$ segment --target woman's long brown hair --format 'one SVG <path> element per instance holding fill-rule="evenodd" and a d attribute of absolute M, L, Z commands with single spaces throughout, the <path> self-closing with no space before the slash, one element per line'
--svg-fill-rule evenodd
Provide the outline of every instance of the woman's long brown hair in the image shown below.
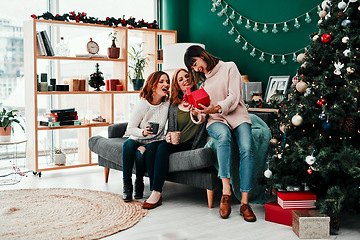
<path fill-rule="evenodd" d="M 169 75 L 165 72 L 161 71 L 158 71 L 151 73 L 145 82 L 145 84 L 140 92 L 140 98 L 143 98 L 146 99 L 150 104 L 153 100 L 153 91 L 156 87 L 162 75 L 166 75 L 168 77 L 169 81 L 170 79 Z M 166 96 L 162 98 L 162 102 L 166 101 L 168 98 L 169 94 L 168 92 Z"/>
<path fill-rule="evenodd" d="M 171 104 L 176 105 L 178 105 L 182 102 L 184 95 L 178 83 L 177 78 L 180 72 L 183 71 L 187 73 L 189 73 L 186 69 L 182 68 L 177 70 L 176 70 L 173 76 L 171 84 L 170 99 Z M 190 89 L 193 91 L 197 89 L 197 87 L 195 83 L 194 83 L 192 88 Z M 189 83 L 192 81 L 189 77 Z"/>

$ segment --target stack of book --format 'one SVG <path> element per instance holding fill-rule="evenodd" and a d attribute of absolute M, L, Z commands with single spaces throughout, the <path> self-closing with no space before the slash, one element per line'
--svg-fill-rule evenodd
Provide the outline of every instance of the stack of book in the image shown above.
<path fill-rule="evenodd" d="M 75 108 L 69 108 L 67 109 L 54 109 L 49 111 L 51 112 L 45 114 L 48 120 L 49 121 L 41 121 L 40 120 L 39 125 L 43 126 L 52 127 L 66 126 L 77 125 L 81 125 L 81 121 L 79 119 L 78 121 L 77 111 L 75 111 Z"/>
<path fill-rule="evenodd" d="M 292 210 L 307 210 L 315 207 L 316 195 L 308 191 L 297 191 L 295 192 L 277 192 L 277 202 L 271 202 L 265 204 L 265 220 L 268 221 L 286 225 L 292 226 Z"/>
<path fill-rule="evenodd" d="M 46 31 L 45 30 L 43 31 L 37 32 L 37 54 L 40 56 L 55 56 L 55 54 L 51 44 L 50 40 Z"/>

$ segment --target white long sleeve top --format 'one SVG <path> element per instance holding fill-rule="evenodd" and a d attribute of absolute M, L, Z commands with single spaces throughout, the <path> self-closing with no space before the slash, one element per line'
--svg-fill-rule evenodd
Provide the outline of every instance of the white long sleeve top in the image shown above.
<path fill-rule="evenodd" d="M 167 119 L 169 105 L 170 105 L 169 101 L 162 102 L 158 105 L 153 105 L 145 99 L 141 98 L 135 107 L 130 117 L 127 127 L 127 129 L 124 136 L 128 137 L 137 141 L 142 144 L 147 144 L 154 141 L 161 140 L 165 139 L 164 131 Z M 157 133 L 152 135 L 144 136 L 142 134 L 148 122 L 155 122 L 159 123 L 159 129 Z"/>

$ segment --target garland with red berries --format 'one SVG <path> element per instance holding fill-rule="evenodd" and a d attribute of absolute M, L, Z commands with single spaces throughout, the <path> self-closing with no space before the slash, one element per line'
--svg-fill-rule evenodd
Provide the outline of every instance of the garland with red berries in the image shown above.
<path fill-rule="evenodd" d="M 154 29 L 159 29 L 156 19 L 151 23 L 145 22 L 143 19 L 135 22 L 135 18 L 131 17 L 126 20 L 125 17 L 121 18 L 108 17 L 104 20 L 100 20 L 100 19 L 88 16 L 87 13 L 82 12 L 78 12 L 76 15 L 74 11 L 72 12 L 66 13 L 62 15 L 57 14 L 54 16 L 51 12 L 46 12 L 41 15 L 37 15 L 33 14 L 30 16 L 34 19 L 41 19 L 50 20 L 65 21 L 69 22 L 72 21 L 85 23 L 98 24 L 112 26 L 117 26 L 121 25 L 130 28 L 140 28 L 144 27 Z"/>

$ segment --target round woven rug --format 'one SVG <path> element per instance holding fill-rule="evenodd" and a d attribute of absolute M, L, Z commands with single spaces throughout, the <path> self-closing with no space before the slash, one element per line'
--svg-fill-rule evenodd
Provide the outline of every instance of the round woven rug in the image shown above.
<path fill-rule="evenodd" d="M 129 203 L 124 202 L 121 195 L 105 192 L 82 189 L 49 188 L 51 189 L 27 189 L 0 191 L 0 239 L 23 239 L 27 238 L 32 239 L 96 239 L 104 237 L 132 227 L 137 223 L 146 215 L 148 211 L 142 208 L 142 203 L 138 201 L 133 201 Z"/>

